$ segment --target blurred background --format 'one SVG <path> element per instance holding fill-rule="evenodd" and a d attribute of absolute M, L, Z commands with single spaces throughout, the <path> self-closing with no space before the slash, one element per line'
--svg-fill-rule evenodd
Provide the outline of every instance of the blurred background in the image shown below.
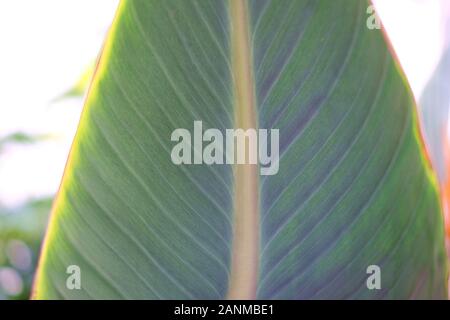
<path fill-rule="evenodd" d="M 53 198 L 57 191 L 82 108 L 85 93 L 98 55 L 118 4 L 119 0 L 0 0 L 0 299 L 28 299 L 40 248 Z M 450 101 L 450 0 L 374 0 L 375 6 L 406 74 L 418 103 L 424 132 L 433 162 L 442 184 L 448 180 L 443 149 L 449 135 L 447 127 Z"/>
<path fill-rule="evenodd" d="M 0 0 L 0 299 L 28 299 L 33 276 L 52 201 L 58 187 L 83 104 L 84 95 L 97 57 L 118 4 L 118 0 Z"/>

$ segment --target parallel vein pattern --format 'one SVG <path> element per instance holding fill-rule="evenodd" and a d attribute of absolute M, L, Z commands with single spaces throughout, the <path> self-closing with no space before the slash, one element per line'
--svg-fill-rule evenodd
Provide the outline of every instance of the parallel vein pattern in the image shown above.
<path fill-rule="evenodd" d="M 42 274 L 53 268 L 59 295 L 65 298 L 93 297 L 98 298 L 141 298 L 151 299 L 184 298 L 223 298 L 227 293 L 230 265 L 232 226 L 232 174 L 230 166 L 176 166 L 171 161 L 171 132 L 178 127 L 192 130 L 194 120 L 202 120 L 204 127 L 223 129 L 233 127 L 232 93 L 229 55 L 228 10 L 224 2 L 198 2 L 194 5 L 185 1 L 133 1 L 122 3 L 91 89 L 55 210 L 50 237 L 55 244 L 49 251 L 41 266 Z M 83 272 L 83 291 L 65 289 L 66 265 L 78 264 Z M 42 290 L 39 297 L 53 297 L 52 293 Z"/>
<path fill-rule="evenodd" d="M 41 299 L 212 299 L 237 298 L 288 299 L 394 299 L 446 298 L 447 267 L 444 246 L 444 231 L 435 178 L 424 155 L 414 101 L 401 71 L 380 31 L 366 29 L 367 0 L 122 0 L 108 38 L 91 87 L 53 211 L 36 281 L 34 297 Z M 171 134 L 174 129 L 185 128 L 192 131 L 195 120 L 202 120 L 204 129 L 253 128 L 280 129 L 279 172 L 273 176 L 258 176 L 258 166 L 203 165 L 177 166 L 171 162 Z M 366 270 L 371 264 L 381 267 L 381 290 L 368 290 Z M 71 264 L 81 267 L 81 290 L 67 290 L 67 270 Z"/>
<path fill-rule="evenodd" d="M 261 243 L 258 299 L 356 298 L 409 298 L 416 290 L 415 285 L 425 276 L 427 282 L 416 297 L 445 298 L 445 255 L 442 249 L 435 251 L 425 250 L 416 256 L 412 251 L 442 243 L 442 230 L 430 230 L 426 241 L 424 225 L 442 225 L 434 181 L 429 172 L 418 137 L 414 102 L 386 45 L 381 33 L 368 30 L 365 25 L 367 3 L 363 1 L 262 1 L 252 0 L 251 4 L 253 15 L 255 73 L 260 127 L 280 129 L 280 170 L 277 176 L 263 177 L 261 185 Z M 368 265 L 379 265 L 382 269 L 382 290 L 368 290 L 366 286 Z M 436 276 L 442 280 L 436 283 Z"/>

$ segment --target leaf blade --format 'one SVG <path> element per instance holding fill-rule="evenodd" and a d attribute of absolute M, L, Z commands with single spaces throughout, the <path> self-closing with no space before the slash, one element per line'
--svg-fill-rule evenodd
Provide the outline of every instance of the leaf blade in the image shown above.
<path fill-rule="evenodd" d="M 237 28 L 228 2 L 214 1 L 189 3 L 184 1 L 123 1 L 92 85 L 53 214 L 36 285 L 36 298 L 134 298 L 141 299 L 224 298 L 229 295 L 236 272 L 236 254 L 245 243 L 238 236 L 239 218 L 248 217 L 247 201 L 235 202 L 249 188 L 238 166 L 175 166 L 170 160 L 170 135 L 175 128 L 192 128 L 194 120 L 202 120 L 205 128 L 256 127 L 239 121 L 255 113 L 260 129 L 280 128 L 280 169 L 277 175 L 262 177 L 250 192 L 259 194 L 259 225 L 245 227 L 244 232 L 259 232 L 259 262 L 247 256 L 238 267 L 240 271 L 253 272 L 258 282 L 247 291 L 234 290 L 243 297 L 300 299 L 311 298 L 444 298 L 446 270 L 442 220 L 435 179 L 425 158 L 419 135 L 414 101 L 401 72 L 380 31 L 369 31 L 365 26 L 366 8 L 362 1 L 305 1 L 285 3 L 278 1 L 233 1 L 248 7 L 248 31 Z M 236 59 L 232 55 L 235 36 L 248 33 L 251 52 L 237 50 L 251 61 L 254 86 L 236 76 Z M 79 264 L 84 271 L 83 290 L 73 292 L 64 287 L 67 264 Z M 382 266 L 382 290 L 371 291 L 366 288 L 366 268 L 373 264 Z M 257 109 L 244 117 L 247 104 L 235 100 L 240 89 L 249 97 L 254 89 Z"/>

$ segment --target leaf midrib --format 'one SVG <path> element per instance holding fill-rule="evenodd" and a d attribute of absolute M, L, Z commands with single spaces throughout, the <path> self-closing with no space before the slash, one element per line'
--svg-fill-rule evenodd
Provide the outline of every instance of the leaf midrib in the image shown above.
<path fill-rule="evenodd" d="M 234 228 L 231 273 L 229 282 L 228 299 L 255 299 L 256 295 L 259 255 L 259 221 L 258 166 L 254 164 L 239 164 L 234 166 Z M 248 129 L 257 129 L 253 72 L 250 43 L 249 21 L 247 4 L 245 0 L 230 0 L 230 19 L 232 66 L 234 101 L 234 118 L 235 128 Z"/>

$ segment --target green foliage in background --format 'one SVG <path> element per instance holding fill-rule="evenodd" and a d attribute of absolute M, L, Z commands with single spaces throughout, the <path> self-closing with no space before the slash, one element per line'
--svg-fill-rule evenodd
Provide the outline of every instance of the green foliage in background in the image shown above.
<path fill-rule="evenodd" d="M 20 206 L 13 208 L 0 207 L 0 300 L 5 299 L 27 299 L 30 297 L 32 284 L 42 239 L 46 227 L 48 214 L 51 206 L 52 198 L 45 198 L 37 200 L 31 200 Z"/>

